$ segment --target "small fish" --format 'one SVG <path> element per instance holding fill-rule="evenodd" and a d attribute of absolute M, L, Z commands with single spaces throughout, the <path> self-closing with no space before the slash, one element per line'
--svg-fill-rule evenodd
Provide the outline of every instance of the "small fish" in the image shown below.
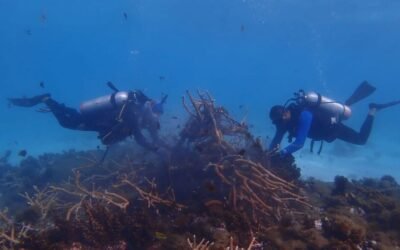
<path fill-rule="evenodd" d="M 245 26 L 242 24 L 240 27 L 240 31 L 243 32 L 245 31 Z"/>
<path fill-rule="evenodd" d="M 123 16 L 126 21 L 128 18 L 128 16 L 126 12 L 123 12 Z"/>
<path fill-rule="evenodd" d="M 171 119 L 175 119 L 175 120 L 179 118 L 176 116 L 172 116 Z"/>
<path fill-rule="evenodd" d="M 165 76 L 159 76 L 160 81 L 162 81 L 166 79 Z"/>
<path fill-rule="evenodd" d="M 39 85 L 41 88 L 45 88 L 44 82 L 42 80 L 39 84 Z"/>
<path fill-rule="evenodd" d="M 181 124 L 180 126 L 179 124 L 175 127 L 179 129 L 180 127 L 181 129 Z"/>
<path fill-rule="evenodd" d="M 30 29 L 26 29 L 25 32 L 26 35 L 31 36 L 32 34 L 31 30 Z"/>
<path fill-rule="evenodd" d="M 18 154 L 19 156 L 24 157 L 27 155 L 27 150 L 23 149 L 25 150 L 20 150 Z"/>
<path fill-rule="evenodd" d="M 40 18 L 41 22 L 46 22 L 47 20 L 47 16 L 45 14 L 41 14 Z"/>
<path fill-rule="evenodd" d="M 159 240 L 163 240 L 167 239 L 167 235 L 163 233 L 159 232 L 155 232 L 155 238 Z"/>
<path fill-rule="evenodd" d="M 135 56 L 140 54 L 140 51 L 138 50 L 132 50 L 131 49 L 130 54 L 135 55 Z"/>
<path fill-rule="evenodd" d="M 242 104 L 237 107 L 240 109 L 241 109 L 245 106 Z"/>

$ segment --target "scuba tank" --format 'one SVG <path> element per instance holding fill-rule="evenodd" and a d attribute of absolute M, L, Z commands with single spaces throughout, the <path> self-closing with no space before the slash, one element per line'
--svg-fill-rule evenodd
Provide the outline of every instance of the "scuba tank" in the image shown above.
<path fill-rule="evenodd" d="M 90 100 L 81 103 L 80 108 L 80 112 L 84 115 L 95 115 L 99 113 L 110 111 L 120 108 L 130 99 L 131 93 L 126 91 L 119 91 L 109 95 L 103 96 Z"/>
<path fill-rule="evenodd" d="M 320 94 L 313 91 L 305 92 L 302 90 L 294 94 L 296 98 L 292 98 L 297 104 L 301 106 L 310 108 L 315 110 L 316 109 L 320 111 L 326 115 L 333 118 L 338 122 L 350 118 L 352 112 L 350 107 L 346 105 L 336 101 L 330 98 L 323 96 Z"/>

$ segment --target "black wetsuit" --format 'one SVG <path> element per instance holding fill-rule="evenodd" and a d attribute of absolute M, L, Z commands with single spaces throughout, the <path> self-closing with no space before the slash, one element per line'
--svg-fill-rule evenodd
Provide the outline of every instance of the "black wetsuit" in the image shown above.
<path fill-rule="evenodd" d="M 371 132 L 374 119 L 374 116 L 370 115 L 367 115 L 361 127 L 359 132 L 358 132 L 342 123 L 339 123 L 335 126 L 334 131 L 334 136 L 338 139 L 340 139 L 347 142 L 359 145 L 364 145 L 367 141 L 369 137 Z"/>
<path fill-rule="evenodd" d="M 130 104 L 126 106 L 126 109 L 123 113 L 120 120 L 117 119 L 121 112 L 121 108 L 116 108 L 108 112 L 104 112 L 100 114 L 97 113 L 92 115 L 84 115 L 76 110 L 59 103 L 53 99 L 49 98 L 44 102 L 54 115 L 61 126 L 70 129 L 86 131 L 94 131 L 99 133 L 99 137 L 103 144 L 108 145 L 115 143 L 124 139 L 129 136 L 133 135 L 137 143 L 146 148 L 154 151 L 156 148 L 153 144 L 149 143 L 141 132 L 141 129 L 139 123 L 139 114 L 141 106 L 137 106 L 137 104 Z M 152 134 L 152 136 L 157 137 L 157 136 Z"/>

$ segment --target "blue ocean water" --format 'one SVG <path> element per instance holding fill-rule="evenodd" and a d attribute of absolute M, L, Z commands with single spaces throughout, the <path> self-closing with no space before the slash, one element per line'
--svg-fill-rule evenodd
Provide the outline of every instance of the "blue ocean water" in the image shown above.
<path fill-rule="evenodd" d="M 36 108 L 28 109 L 7 106 L 7 97 L 32 96 L 49 91 L 55 99 L 75 108 L 84 100 L 110 93 L 105 83 L 112 80 L 120 89 L 142 88 L 150 97 L 159 98 L 164 92 L 169 95 L 163 122 L 163 133 L 178 133 L 172 116 L 178 115 L 182 121 L 185 113 L 181 104 L 181 97 L 186 91 L 207 90 L 240 121 L 245 116 L 254 133 L 264 139 L 273 136 L 274 130 L 266 115 L 271 105 L 284 103 L 297 89 L 314 90 L 340 101 L 344 101 L 361 81 L 368 80 L 378 88 L 373 96 L 353 107 L 353 117 L 346 123 L 358 130 L 366 114 L 368 101 L 384 102 L 400 98 L 398 82 L 400 50 L 400 2 L 391 0 L 310 1 L 276 0 L 199 0 L 185 1 L 181 0 L 61 1 L 15 1 L 0 0 L 0 83 L 1 113 L 0 153 L 9 149 L 13 151 L 13 162 L 21 160 L 15 153 L 24 148 L 33 155 L 70 149 L 89 149 L 99 145 L 95 133 L 72 131 L 61 128 L 51 115 L 34 112 Z M 371 137 L 366 146 L 354 146 L 339 142 L 326 146 L 322 155 L 310 154 L 308 145 L 295 155 L 304 175 L 330 180 L 338 174 L 356 178 L 389 174 L 399 179 L 400 137 L 399 124 L 400 106 L 378 113 Z"/>

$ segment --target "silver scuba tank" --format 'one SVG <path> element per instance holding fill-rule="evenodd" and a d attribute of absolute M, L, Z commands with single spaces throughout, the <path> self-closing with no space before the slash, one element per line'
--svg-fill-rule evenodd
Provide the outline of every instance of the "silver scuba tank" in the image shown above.
<path fill-rule="evenodd" d="M 86 101 L 80 104 L 80 111 L 82 115 L 93 115 L 104 112 L 111 111 L 117 108 L 121 108 L 123 104 L 127 101 L 128 101 L 129 96 L 129 92 L 125 91 L 120 91 L 109 95 L 103 96 Z"/>
<path fill-rule="evenodd" d="M 320 109 L 325 112 L 333 118 L 335 118 L 339 121 L 348 119 L 351 115 L 352 112 L 350 107 L 341 103 L 312 91 L 304 93 L 303 98 L 304 101 L 307 106 L 311 107 L 315 107 Z"/>

